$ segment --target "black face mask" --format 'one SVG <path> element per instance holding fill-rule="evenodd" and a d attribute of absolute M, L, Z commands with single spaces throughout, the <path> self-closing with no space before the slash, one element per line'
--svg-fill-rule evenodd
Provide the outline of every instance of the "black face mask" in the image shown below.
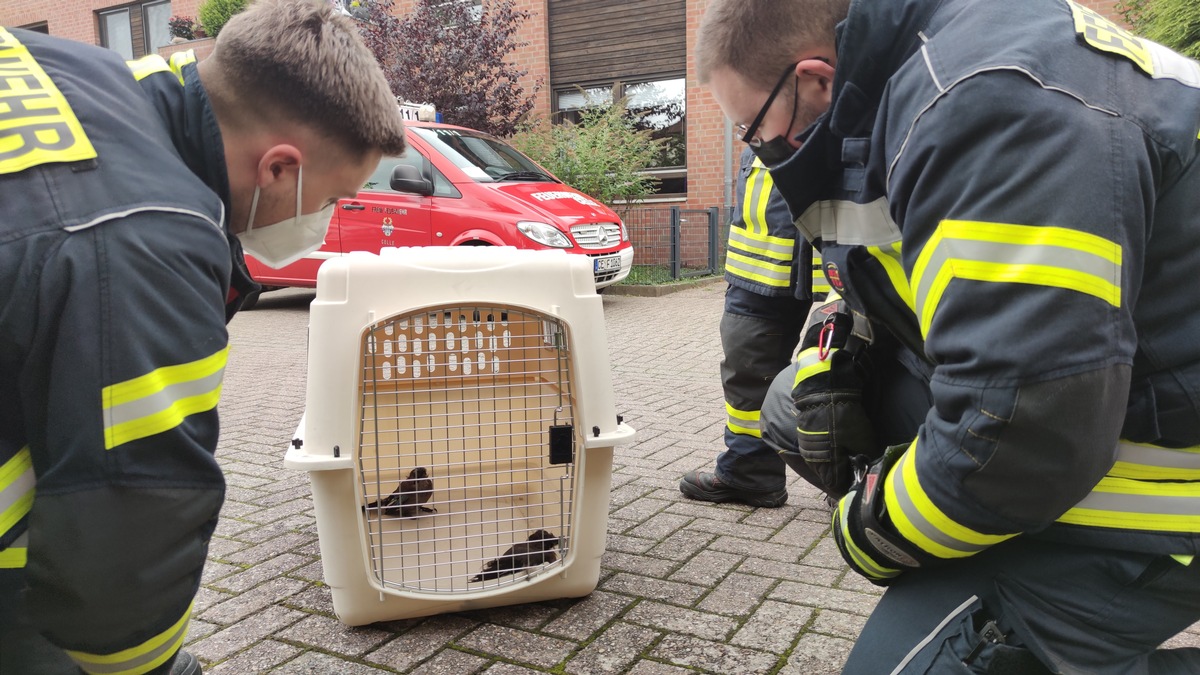
<path fill-rule="evenodd" d="M 784 136 L 777 136 L 772 139 L 751 145 L 751 151 L 769 168 L 782 163 L 791 157 L 797 151 Z"/>

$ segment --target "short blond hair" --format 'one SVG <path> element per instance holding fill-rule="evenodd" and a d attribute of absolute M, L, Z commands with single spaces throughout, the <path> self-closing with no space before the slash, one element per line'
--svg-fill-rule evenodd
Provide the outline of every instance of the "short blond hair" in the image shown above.
<path fill-rule="evenodd" d="M 406 148 L 405 130 L 396 100 L 372 52 L 366 46 L 351 19 L 334 11 L 331 3 L 312 0 L 255 0 L 242 12 L 232 17 L 220 32 L 206 68 L 205 86 L 219 111 L 224 110 L 232 123 L 292 121 L 334 141 L 351 156 L 360 156 L 375 148 L 387 155 L 401 155 Z"/>
<path fill-rule="evenodd" d="M 706 84 L 714 71 L 727 68 L 744 77 L 748 82 L 769 91 L 801 51 L 834 44 L 836 25 L 847 16 L 850 0 L 711 0 L 699 26 L 696 49 L 698 77 L 701 83 Z"/>

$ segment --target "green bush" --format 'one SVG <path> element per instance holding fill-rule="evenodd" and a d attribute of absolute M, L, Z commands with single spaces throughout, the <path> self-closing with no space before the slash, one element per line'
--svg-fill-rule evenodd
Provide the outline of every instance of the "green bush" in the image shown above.
<path fill-rule="evenodd" d="M 580 123 L 565 121 L 559 124 L 551 124 L 543 119 L 528 125 L 510 139 L 513 144 L 567 184 L 605 204 L 612 205 L 621 200 L 627 206 L 652 195 L 657 179 L 640 171 L 658 164 L 662 139 L 651 139 L 651 129 L 638 130 L 626 110 L 626 100 L 620 100 L 611 105 L 593 105 L 580 110 Z"/>
<path fill-rule="evenodd" d="M 1167 46 L 1192 58 L 1200 58 L 1200 4 L 1193 0 L 1154 0 L 1142 3 L 1135 30 L 1145 37 Z"/>
<path fill-rule="evenodd" d="M 231 17 L 245 9 L 248 0 L 204 0 L 198 9 L 199 20 L 207 34 L 215 38 Z"/>

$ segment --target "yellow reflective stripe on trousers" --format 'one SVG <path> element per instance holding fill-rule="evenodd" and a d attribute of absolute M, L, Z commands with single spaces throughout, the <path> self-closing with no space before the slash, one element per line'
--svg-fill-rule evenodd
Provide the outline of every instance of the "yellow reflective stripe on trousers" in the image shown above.
<path fill-rule="evenodd" d="M 96 654 L 67 650 L 67 654 L 89 675 L 142 675 L 163 664 L 179 650 L 185 638 L 192 608 L 190 604 L 184 614 L 171 626 L 164 631 L 137 646 L 111 654 Z"/>
<path fill-rule="evenodd" d="M 5 111 L 0 122 L 0 175 L 19 172 L 31 167 L 49 163 L 74 162 L 96 158 L 97 154 L 66 98 L 24 45 L 11 33 L 0 26 L 0 82 L 6 83 L 0 90 L 0 108 Z"/>
<path fill-rule="evenodd" d="M 34 495 L 35 479 L 29 447 L 25 446 L 0 466 L 0 535 L 5 534 L 28 514 L 32 506 Z"/>
<path fill-rule="evenodd" d="M 995 535 L 981 533 L 951 519 L 931 501 L 918 479 L 916 468 L 916 456 L 919 445 L 914 441 L 893 467 L 885 480 L 884 494 L 885 504 L 894 526 L 900 535 L 926 552 L 940 558 L 960 558 L 972 555 L 1012 537 L 1019 533 Z"/>
<path fill-rule="evenodd" d="M 767 207 L 773 187 L 773 180 L 769 172 L 759 159 L 755 158 L 749 175 L 746 182 L 745 192 L 742 196 L 742 219 L 748 231 L 765 234 L 770 230 L 766 218 Z"/>
<path fill-rule="evenodd" d="M 0 569 L 17 569 L 25 567 L 27 562 L 27 551 L 28 533 L 23 533 L 10 545 L 4 549 L 0 549 Z"/>
<path fill-rule="evenodd" d="M 726 401 L 727 421 L 727 428 L 732 432 L 736 434 L 745 435 L 761 438 L 761 429 L 760 424 L 761 410 L 746 411 L 738 410 Z"/>
<path fill-rule="evenodd" d="M 759 282 L 769 286 L 785 288 L 791 285 L 791 265 L 775 265 L 729 250 L 726 257 L 726 271 L 735 276 Z"/>
<path fill-rule="evenodd" d="M 1061 517 L 1058 522 L 1070 524 L 1146 531 L 1200 533 L 1200 447 L 1174 449 L 1122 441 L 1118 446 L 1116 462 L 1108 475 L 1099 482 L 1092 492 Z"/>
<path fill-rule="evenodd" d="M 111 449 L 125 443 L 150 436 L 177 427 L 187 416 L 215 408 L 218 402 L 228 351 L 227 347 L 207 357 L 190 363 L 164 367 L 134 379 L 105 387 L 102 391 L 103 408 L 105 423 L 105 448 Z"/>
<path fill-rule="evenodd" d="M 923 249 L 914 266 L 911 285 L 916 310 L 923 335 L 927 334 L 942 295 L 950 281 L 954 278 L 989 282 L 1018 283 L 1061 288 L 1091 295 L 1117 307 L 1122 303 L 1120 286 L 1122 255 L 1120 245 L 1089 233 L 1057 227 L 946 220 L 940 224 Z"/>

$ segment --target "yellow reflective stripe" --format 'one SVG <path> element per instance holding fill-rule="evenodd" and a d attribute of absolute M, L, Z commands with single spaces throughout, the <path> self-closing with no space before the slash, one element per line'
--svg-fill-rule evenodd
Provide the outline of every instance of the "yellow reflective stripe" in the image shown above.
<path fill-rule="evenodd" d="M 1111 477 L 1104 477 L 1092 492 L 1060 518 L 1058 522 L 1088 526 L 1181 533 L 1200 533 L 1200 482 L 1167 482 L 1143 481 Z"/>
<path fill-rule="evenodd" d="M 972 555 L 1012 537 L 1019 533 L 996 535 L 981 533 L 951 519 L 931 501 L 921 484 L 916 471 L 916 456 L 918 444 L 915 440 L 898 461 L 885 480 L 884 495 L 886 508 L 894 526 L 900 535 L 926 552 L 940 558 L 960 558 Z"/>
<path fill-rule="evenodd" d="M 830 348 L 825 360 L 820 359 L 818 347 L 812 347 L 802 351 L 797 355 L 796 362 L 798 367 L 794 379 L 793 388 L 802 381 L 823 372 L 828 372 L 831 368 L 831 357 L 838 349 Z"/>
<path fill-rule="evenodd" d="M 172 72 L 176 74 L 181 84 L 183 83 L 183 79 L 182 68 L 189 64 L 197 62 L 197 58 L 193 49 L 173 53 L 170 58 L 169 65 Z"/>
<path fill-rule="evenodd" d="M 747 180 L 742 207 L 742 218 L 748 231 L 766 233 L 769 229 L 766 219 L 767 208 L 773 186 L 773 180 L 769 172 L 756 157 Z"/>
<path fill-rule="evenodd" d="M 0 551 L 0 569 L 19 569 L 25 567 L 27 563 L 27 547 L 22 547 L 11 546 Z"/>
<path fill-rule="evenodd" d="M 757 410 L 751 411 L 743 411 L 735 408 L 727 402 L 725 406 L 727 413 L 727 428 L 733 433 L 761 438 L 761 431 L 760 427 L 761 411 Z"/>
<path fill-rule="evenodd" d="M 1081 6 L 1073 2 L 1067 1 L 1073 15 L 1076 33 L 1095 49 L 1126 57 L 1147 74 L 1154 75 L 1155 73 L 1149 52 L 1139 39 L 1093 10 Z"/>
<path fill-rule="evenodd" d="M 753 258 L 728 251 L 726 258 L 726 271 L 736 276 L 759 282 L 770 286 L 781 287 L 789 287 L 791 280 L 791 266 L 782 266 L 769 263 Z"/>
<path fill-rule="evenodd" d="M 911 282 L 911 290 L 922 333 L 926 335 L 942 295 L 950 281 L 955 278 L 988 282 L 1019 283 L 1061 288 L 1091 295 L 1117 307 L 1121 304 L 1120 278 L 1122 253 L 1120 245 L 1091 234 L 1057 227 L 946 220 L 942 221 L 923 249 L 914 266 Z"/>
<path fill-rule="evenodd" d="M 885 248 L 881 246 L 868 246 L 867 250 L 883 267 L 893 288 L 898 296 L 912 311 L 916 311 L 908 278 L 903 269 L 901 258 L 901 242 L 896 242 Z"/>
<path fill-rule="evenodd" d="M 135 79 L 139 81 L 152 74 L 160 72 L 168 72 L 173 73 L 182 85 L 184 81 L 182 71 L 183 66 L 197 61 L 194 50 L 187 50 L 183 52 L 177 52 L 171 55 L 169 64 L 162 56 L 155 54 L 150 54 L 136 60 L 126 61 L 127 66 L 131 69 Z"/>
<path fill-rule="evenodd" d="M 877 579 L 892 578 L 900 573 L 899 569 L 886 567 L 878 563 L 859 547 L 849 531 L 848 524 L 849 520 L 847 512 L 851 499 L 843 498 L 839 503 L 834 515 L 833 528 L 840 528 L 843 542 L 846 552 L 853 560 L 856 568 L 871 577 Z"/>
<path fill-rule="evenodd" d="M 23 518 L 28 514 L 31 509 L 34 497 L 35 478 L 30 451 L 27 446 L 18 450 L 16 454 L 0 466 L 0 535 L 6 533 Z"/>
<path fill-rule="evenodd" d="M 0 27 L 0 81 L 6 84 L 0 91 L 0 111 L 4 112 L 0 124 L 0 175 L 19 172 L 31 167 L 49 163 L 74 162 L 96 158 L 97 154 L 68 102 L 49 76 L 13 34 Z"/>
<path fill-rule="evenodd" d="M 789 264 L 794 258 L 795 240 L 771 236 L 763 233 L 751 232 L 735 226 L 730 228 L 728 243 L 729 247 L 765 256 Z"/>
<path fill-rule="evenodd" d="M 90 675 L 142 675 L 163 664 L 178 651 L 184 640 L 193 605 L 189 605 L 184 614 L 169 628 L 137 646 L 111 654 L 95 654 L 84 652 L 67 650 L 67 654 L 75 661 L 77 665 Z"/>
<path fill-rule="evenodd" d="M 215 408 L 218 402 L 228 351 L 227 346 L 216 353 L 194 362 L 164 367 L 134 379 L 105 387 L 101 392 L 105 419 L 105 449 L 111 449 L 125 443 L 166 431 L 179 425 L 187 416 Z"/>
<path fill-rule="evenodd" d="M 1178 562 L 1185 566 L 1190 566 L 1194 559 L 1193 555 L 1178 554 L 1170 556 Z"/>
<path fill-rule="evenodd" d="M 136 60 L 126 61 L 126 65 L 130 68 L 135 79 L 139 81 L 152 74 L 159 72 L 171 72 L 169 65 L 162 56 L 155 54 L 150 54 Z"/>

